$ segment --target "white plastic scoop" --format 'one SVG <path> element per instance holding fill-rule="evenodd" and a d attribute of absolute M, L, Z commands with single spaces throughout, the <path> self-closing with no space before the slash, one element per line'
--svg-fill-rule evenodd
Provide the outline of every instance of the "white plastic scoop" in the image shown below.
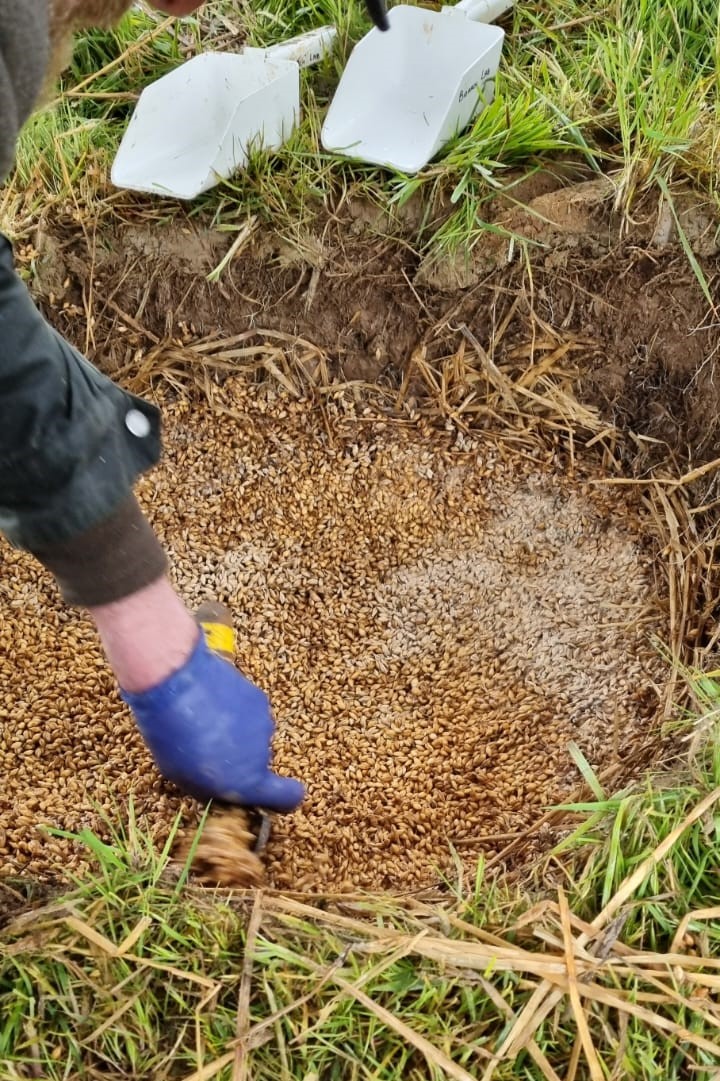
<path fill-rule="evenodd" d="M 111 178 L 116 187 L 182 199 L 192 199 L 246 165 L 249 151 L 261 147 L 275 150 L 287 140 L 297 124 L 300 112 L 300 68 L 314 64 L 332 50 L 337 35 L 334 27 L 324 27 L 266 49 L 246 48 L 240 53 L 206 53 L 193 58 L 147 87 L 141 94 L 113 164 Z"/>
<path fill-rule="evenodd" d="M 438 12 L 402 4 L 389 10 L 389 29 L 385 34 L 374 28 L 353 49 L 322 127 L 321 138 L 325 150 L 413 174 L 423 167 L 492 100 L 504 39 L 503 29 L 487 24 L 513 7 L 513 0 L 463 0 Z"/>

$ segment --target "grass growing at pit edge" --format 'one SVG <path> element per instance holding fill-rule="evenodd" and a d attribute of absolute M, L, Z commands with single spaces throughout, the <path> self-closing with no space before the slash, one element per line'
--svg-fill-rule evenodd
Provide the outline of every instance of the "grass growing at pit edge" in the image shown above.
<path fill-rule="evenodd" d="M 0 933 L 0 1069 L 4 1077 L 111 1077 L 319 1081 L 427 1079 L 617 1078 L 712 1081 L 720 1067 L 720 936 L 715 923 L 720 912 L 720 752 L 715 725 L 694 758 L 693 771 L 571 807 L 579 822 L 547 866 L 556 885 L 529 893 L 499 883 L 479 867 L 476 879 L 453 882 L 429 904 L 418 898 L 297 898 L 268 891 L 233 897 L 194 889 L 133 825 L 110 846 L 88 836 L 98 870 L 58 901 L 14 919 Z"/>
<path fill-rule="evenodd" d="M 638 196 L 648 190 L 671 191 L 675 181 L 691 180 L 710 199 L 717 202 L 718 101 L 720 82 L 720 18 L 715 0 L 687 0 L 664 6 L 645 0 L 608 0 L 591 9 L 577 0 L 520 0 L 505 24 L 508 31 L 495 102 L 431 164 L 415 177 L 350 162 L 325 153 L 320 146 L 320 125 L 350 49 L 369 27 L 361 1 L 316 0 L 300 5 L 273 0 L 254 10 L 225 0 L 213 0 L 198 18 L 173 25 L 135 8 L 116 30 L 82 34 L 56 106 L 34 118 L 21 140 L 16 177 L 4 200 L 4 217 L 24 221 L 30 208 L 66 201 L 86 209 L 108 197 L 110 164 L 139 90 L 201 48 L 235 48 L 245 36 L 252 44 L 269 44 L 326 22 L 339 28 L 338 54 L 303 74 L 303 120 L 297 132 L 278 153 L 256 153 L 245 171 L 196 202 L 192 209 L 223 224 L 254 214 L 277 231 L 296 236 L 318 214 L 335 208 L 349 190 L 387 207 L 400 206 L 419 193 L 426 208 L 413 239 L 420 249 L 453 250 L 474 245 L 488 228 L 483 215 L 488 200 L 508 183 L 508 170 L 529 169 L 569 156 L 614 176 L 618 205 L 630 214 Z"/>

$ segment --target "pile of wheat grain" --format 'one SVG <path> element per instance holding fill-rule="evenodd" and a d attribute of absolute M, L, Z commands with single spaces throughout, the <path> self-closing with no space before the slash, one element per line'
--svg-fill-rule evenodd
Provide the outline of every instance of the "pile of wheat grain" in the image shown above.
<path fill-rule="evenodd" d="M 141 497 L 172 557 L 173 575 L 190 607 L 213 595 L 233 608 L 239 640 L 239 665 L 271 695 L 278 724 L 275 748 L 278 769 L 305 779 L 310 795 L 300 812 L 277 822 L 268 854 L 270 883 L 293 888 L 409 888 L 427 884 L 452 867 L 452 848 L 470 860 L 526 827 L 578 782 L 567 744 L 574 740 L 597 769 L 620 756 L 657 724 L 656 694 L 664 669 L 648 641 L 663 625 L 640 523 L 620 495 L 568 479 L 486 440 L 457 446 L 449 434 L 376 421 L 340 404 L 321 409 L 238 381 L 225 387 L 226 413 L 183 402 L 164 405 L 166 452 L 162 466 L 140 484 Z M 80 866 L 83 853 L 69 841 L 44 835 L 41 826 L 104 829 L 97 808 L 118 817 L 132 791 L 140 820 L 161 840 L 180 805 L 191 819 L 198 809 L 159 780 L 115 691 L 91 628 L 80 613 L 62 608 L 53 585 L 32 560 L 0 546 L 0 871 L 48 875 Z"/>

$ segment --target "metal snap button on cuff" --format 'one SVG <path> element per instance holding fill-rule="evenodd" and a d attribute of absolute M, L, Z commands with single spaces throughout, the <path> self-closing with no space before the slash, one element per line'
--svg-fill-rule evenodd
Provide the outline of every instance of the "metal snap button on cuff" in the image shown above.
<path fill-rule="evenodd" d="M 130 409 L 126 415 L 125 420 L 125 425 L 131 434 L 139 438 L 147 437 L 150 433 L 151 429 L 151 425 L 149 419 L 140 411 L 136 409 Z"/>

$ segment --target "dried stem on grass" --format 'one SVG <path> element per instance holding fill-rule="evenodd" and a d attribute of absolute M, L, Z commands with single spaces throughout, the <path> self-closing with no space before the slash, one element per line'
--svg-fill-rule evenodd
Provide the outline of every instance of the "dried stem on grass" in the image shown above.
<path fill-rule="evenodd" d="M 210 977 L 152 956 L 147 950 L 159 913 L 144 916 L 117 942 L 93 924 L 103 918 L 104 900 L 101 896 L 80 911 L 71 902 L 60 908 L 51 906 L 15 919 L 4 931 L 7 955 L 20 957 L 32 950 L 75 964 L 110 973 L 109 965 L 122 965 L 122 987 L 150 968 L 164 978 L 195 989 L 198 1017 L 223 994 L 235 993 L 237 1004 L 236 1038 L 226 1050 L 185 1076 L 185 1081 L 209 1081 L 232 1065 L 234 1079 L 253 1076 L 253 1057 L 273 1043 L 284 1020 L 296 1035 L 287 1046 L 331 1032 L 334 1016 L 345 1014 L 350 999 L 385 1031 L 393 1033 L 425 1060 L 430 1074 L 465 1081 L 481 1076 L 490 1081 L 526 1050 L 546 1081 L 577 1076 L 584 1057 L 593 1080 L 606 1077 L 609 1035 L 616 1034 L 620 1043 L 629 1023 L 639 1022 L 671 1042 L 692 1070 L 697 1052 L 707 1061 L 720 1063 L 720 1004 L 714 999 L 720 983 L 720 958 L 683 953 L 689 925 L 718 918 L 716 906 L 690 912 L 678 922 L 667 951 L 651 951 L 622 942 L 616 917 L 627 914 L 654 869 L 669 859 L 689 829 L 717 807 L 720 787 L 702 798 L 623 882 L 600 912 L 589 923 L 573 913 L 563 890 L 527 911 L 498 934 L 467 921 L 447 899 L 440 905 L 410 899 L 381 901 L 353 895 L 312 904 L 275 892 L 256 891 L 238 914 L 243 923 L 249 911 L 243 962 Z M 410 1012 L 397 1013 L 383 993 L 384 977 L 405 959 L 429 978 L 465 987 L 477 982 L 495 1013 L 494 1024 L 482 1026 L 473 1040 L 462 1029 L 439 1042 L 428 1037 Z M 544 1020 L 553 1016 L 567 1025 L 569 1004 L 577 1034 L 568 1069 L 560 1073 L 539 1039 Z M 285 1002 L 257 1016 L 260 997 L 252 995 L 253 974 L 287 989 L 303 988 L 284 995 Z M 89 1048 L 120 1021 L 135 999 L 116 994 L 113 1012 L 83 1043 Z M 267 952 L 273 942 L 283 961 L 280 971 L 268 967 Z M 521 1010 L 513 1009 L 513 999 L 525 1002 Z"/>
<path fill-rule="evenodd" d="M 482 1081 L 490 1081 L 503 1061 L 515 1059 L 527 1048 L 546 1079 L 558 1076 L 534 1043 L 534 1034 L 551 1011 L 563 1011 L 566 996 L 570 1001 L 582 1048 L 593 1079 L 605 1077 L 591 1033 L 592 1016 L 600 1007 L 642 1020 L 659 1033 L 675 1038 L 680 1044 L 690 1046 L 720 1058 L 720 1043 L 693 1032 L 690 1019 L 684 1028 L 662 1013 L 663 1007 L 682 1008 L 685 1018 L 696 1016 L 712 1028 L 720 1028 L 720 1007 L 693 992 L 698 984 L 715 988 L 720 980 L 711 971 L 720 969 L 720 959 L 682 955 L 678 948 L 690 922 L 717 917 L 715 908 L 689 913 L 677 928 L 670 951 L 665 954 L 632 949 L 616 939 L 611 921 L 628 903 L 654 867 L 668 855 L 689 826 L 703 817 L 720 800 L 720 788 L 705 797 L 623 883 L 610 901 L 589 925 L 573 916 L 562 888 L 558 893 L 558 902 L 540 905 L 536 924 L 527 918 L 522 921 L 523 931 L 546 943 L 554 941 L 558 948 L 535 953 L 507 940 L 500 946 L 495 935 L 489 943 L 458 941 L 428 928 L 412 937 L 366 924 L 281 897 L 269 896 L 266 908 L 293 922 L 299 919 L 327 925 L 365 941 L 353 948 L 374 954 L 398 949 L 437 962 L 445 970 L 476 970 L 488 982 L 491 972 L 541 978 L 486 1068 Z M 336 975 L 335 982 L 388 1024 L 389 1018 L 354 987 Z M 465 1072 L 442 1065 L 447 1077 L 466 1077 Z M 464 929 L 475 939 L 483 933 L 467 924 Z M 440 1066 L 438 1058 L 424 1050 L 429 1063 Z M 618 985 L 623 980 L 632 981 L 632 992 Z M 653 992 L 642 991 L 643 985 L 653 987 Z M 687 986 L 688 993 L 677 990 Z"/>

